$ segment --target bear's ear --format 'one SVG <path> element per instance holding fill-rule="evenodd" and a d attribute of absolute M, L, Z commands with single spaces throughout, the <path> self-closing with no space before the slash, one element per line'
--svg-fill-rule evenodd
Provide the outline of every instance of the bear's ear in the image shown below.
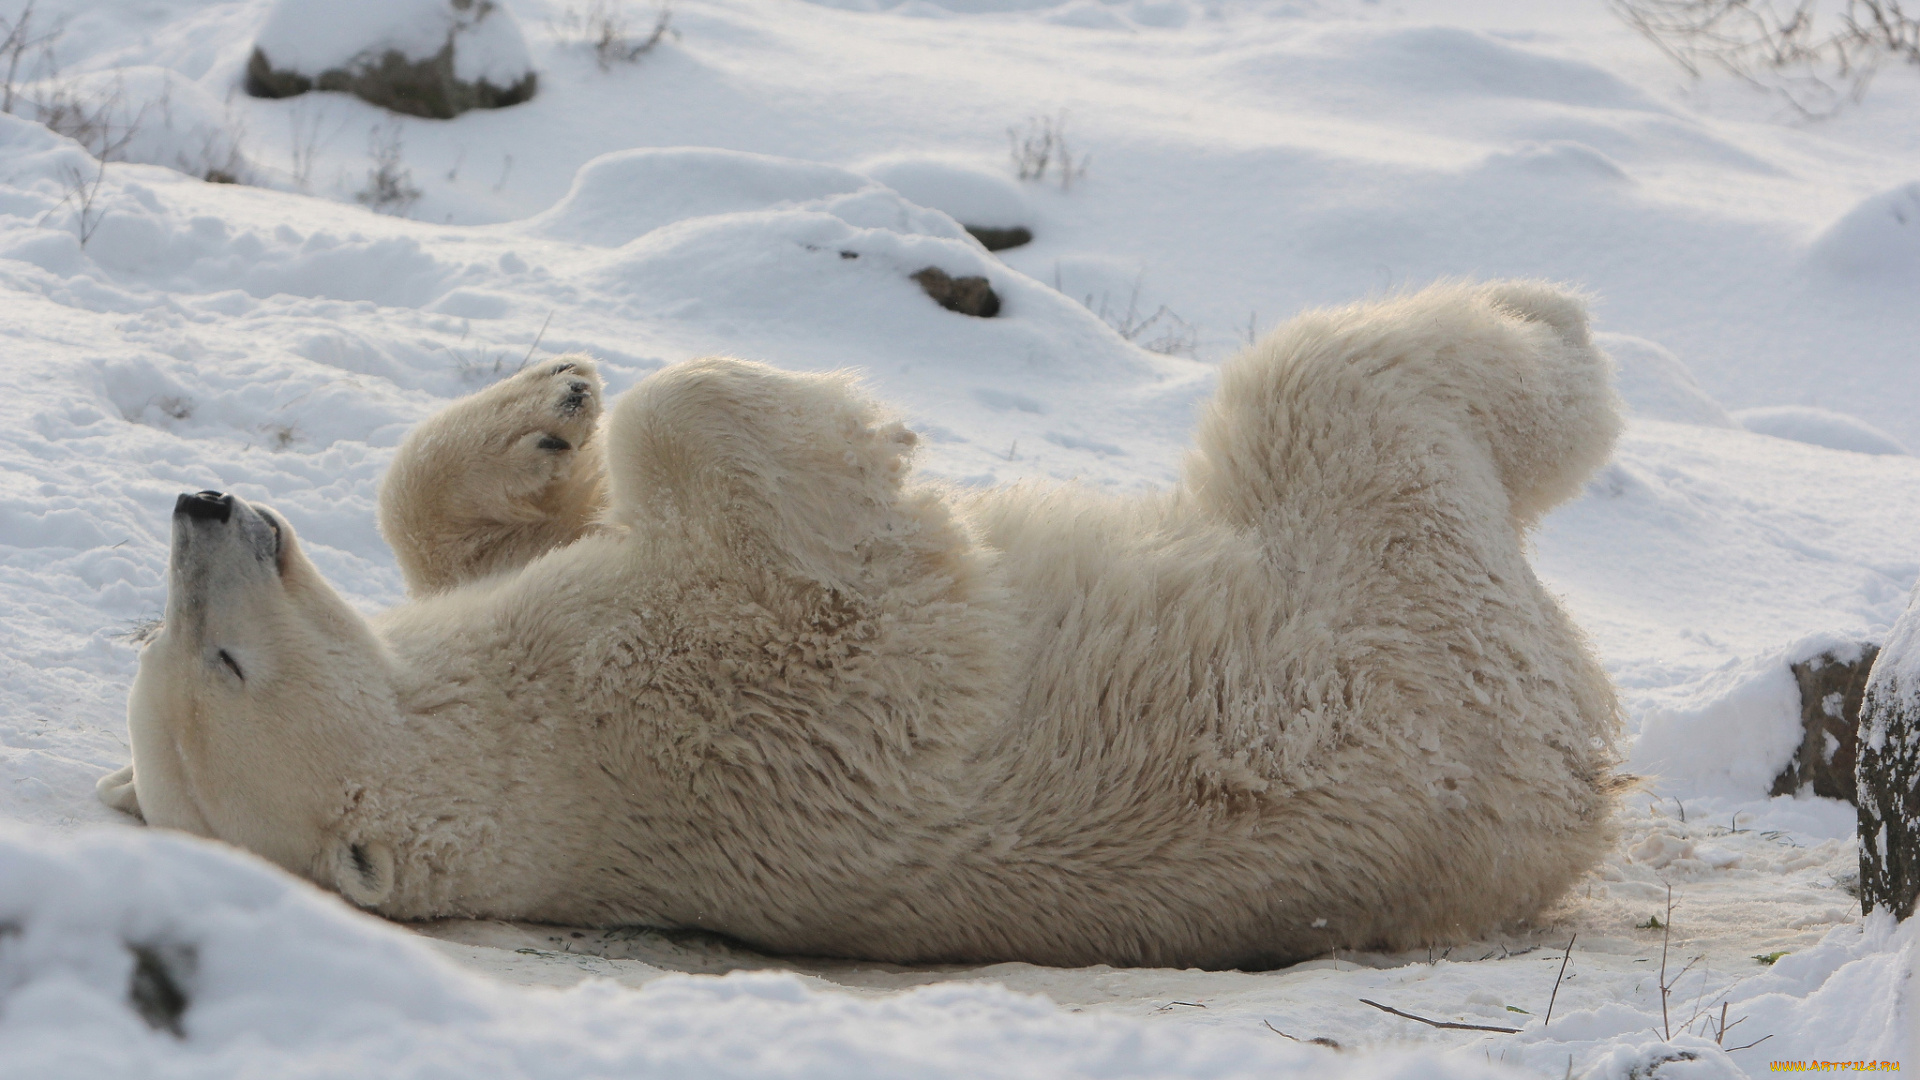
<path fill-rule="evenodd" d="M 355 842 L 344 837 L 334 837 L 332 841 L 331 870 L 335 887 L 346 899 L 360 907 L 371 908 L 385 901 L 394 889 L 394 859 L 390 846 L 376 841 Z"/>

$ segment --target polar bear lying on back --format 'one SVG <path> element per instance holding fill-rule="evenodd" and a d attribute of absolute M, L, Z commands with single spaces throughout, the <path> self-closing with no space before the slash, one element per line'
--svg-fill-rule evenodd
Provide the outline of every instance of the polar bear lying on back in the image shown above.
<path fill-rule="evenodd" d="M 1437 287 L 1407 298 L 1305 315 L 1225 365 L 1177 489 L 1127 498 L 1039 485 L 961 493 L 911 480 L 913 435 L 839 376 L 797 375 L 738 360 L 704 359 L 664 369 L 613 403 L 605 423 L 590 361 L 549 361 L 457 403 L 410 434 L 381 492 L 381 519 L 415 599 L 369 623 L 322 581 L 280 514 L 206 491 L 178 501 L 165 627 L 144 651 L 128 709 L 135 764 L 101 781 L 103 799 L 150 822 L 236 843 L 382 914 L 705 928 L 771 951 L 887 960 L 1267 967 L 1340 947 L 1403 949 L 1459 939 L 1537 914 L 1595 862 L 1608 842 L 1616 705 L 1606 677 L 1523 558 L 1522 534 L 1604 460 L 1620 421 L 1579 301 L 1542 284 Z"/>

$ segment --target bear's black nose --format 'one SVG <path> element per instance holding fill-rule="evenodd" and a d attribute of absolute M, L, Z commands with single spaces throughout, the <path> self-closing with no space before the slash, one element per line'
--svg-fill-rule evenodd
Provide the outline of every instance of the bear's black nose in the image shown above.
<path fill-rule="evenodd" d="M 231 495 L 213 491 L 202 491 L 196 493 L 180 495 L 176 502 L 175 515 L 184 514 L 196 520 L 216 519 L 224 523 L 230 519 L 233 508 L 233 499 Z"/>

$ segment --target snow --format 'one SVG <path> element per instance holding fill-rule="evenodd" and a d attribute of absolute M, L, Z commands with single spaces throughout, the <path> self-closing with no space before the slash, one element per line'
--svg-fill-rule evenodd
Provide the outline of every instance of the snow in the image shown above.
<path fill-rule="evenodd" d="M 696 218 L 810 203 L 874 186 L 867 178 L 845 169 L 742 152 L 688 147 L 626 150 L 596 158 L 581 168 L 568 194 L 550 209 L 527 220 L 526 228 L 536 235 L 604 247 L 618 247 L 663 226 Z"/>
<path fill-rule="evenodd" d="M 1658 343 L 1627 334 L 1602 331 L 1594 339 L 1616 363 L 1615 386 L 1632 416 L 1701 426 L 1727 428 L 1741 426 L 1717 402 L 1703 391 L 1691 372 L 1679 358 Z"/>
<path fill-rule="evenodd" d="M 1907 447 L 1880 429 L 1849 415 L 1818 407 L 1789 405 L 1741 410 L 1731 415 L 1740 425 L 1758 433 L 1836 449 L 1868 454 L 1909 454 Z"/>
<path fill-rule="evenodd" d="M 856 171 L 882 183 L 917 205 L 940 210 L 963 224 L 988 228 L 1009 228 L 1023 226 L 1034 217 L 1032 206 L 1018 181 L 1009 176 L 1006 169 L 967 160 L 916 155 L 885 155 L 855 164 Z"/>
<path fill-rule="evenodd" d="M 296 43 L 332 65 L 374 40 L 443 45 L 445 4 L 47 0 L 35 10 L 67 27 L 34 92 L 120 93 L 119 116 L 144 118 L 103 174 L 88 151 L 26 119 L 0 116 L 0 650 L 0 928 L 0 1075 L 767 1075 L 1760 1076 L 1769 1061 L 1913 1056 L 1919 930 L 1858 913 L 1852 807 L 1766 793 L 1800 738 L 1792 662 L 1888 637 L 1920 573 L 1920 368 L 1915 368 L 1920 71 L 1889 66 L 1861 101 L 1822 124 L 1783 122 L 1777 100 L 1726 76 L 1690 82 L 1597 4 L 1537 5 L 1501 0 L 905 0 L 680 0 L 670 35 L 632 64 L 602 70 L 566 29 L 578 7 L 519 0 L 495 8 L 542 84 L 533 102 L 443 122 L 397 119 L 341 94 L 258 101 L 235 93 L 254 41 Z M 764 957 L 697 936 L 492 924 L 384 925 L 233 850 L 129 827 L 93 799 L 93 780 L 126 761 L 123 708 L 137 653 L 128 632 L 162 607 L 168 509 L 180 490 L 227 489 L 285 512 L 323 573 L 368 612 L 399 600 L 401 583 L 372 522 L 377 479 L 409 424 L 536 356 L 590 351 L 617 392 L 670 361 L 724 351 L 803 369 L 857 368 L 923 435 L 922 469 L 961 484 L 1068 479 L 1121 491 L 1169 482 L 1219 359 L 1295 311 L 1451 276 L 1548 275 L 1586 287 L 1633 419 L 1611 463 L 1535 536 L 1535 565 L 1593 641 L 1620 689 L 1634 774 L 1613 852 L 1546 923 L 1428 957 L 1344 953 L 1271 973 L 993 967 L 920 969 Z M 184 1039 L 149 1026 L 127 1005 L 135 944 L 181 969 Z M 398 132 L 418 199 L 406 220 L 363 209 L 373 126 Z M 1016 179 L 1006 137 L 1054 122 L 1088 169 L 1070 184 Z M 989 278 L 1005 307 L 993 320 L 942 311 L 907 278 L 924 266 Z M 1361 1005 L 1361 997 L 1437 1019 L 1520 1028 L 1517 1034 L 1432 1029 Z M 962 225 L 1032 228 L 1034 242 L 990 256 Z M 1670 1039 L 1657 988 L 1669 884 L 1674 985 Z M 242 161 L 252 186 L 201 183 L 214 158 Z M 1577 935 L 1549 1024 L 1543 1016 L 1570 935 Z M 1715 1046 L 1719 1003 L 1739 1025 Z"/>
<path fill-rule="evenodd" d="M 257 171 L 240 146 L 235 110 L 197 83 L 161 66 L 143 65 L 87 73 L 67 81 L 50 79 L 26 84 L 20 92 L 33 99 L 120 102 L 102 110 L 111 159 L 164 166 L 201 178 L 218 169 L 235 179 L 251 179 Z"/>
<path fill-rule="evenodd" d="M 193 1075 L 366 1076 L 356 1066 L 374 1064 L 383 1076 L 976 1077 L 1334 1076 L 1466 1077 L 1487 1074 L 1469 1065 L 1436 1066 L 1404 1053 L 1345 1062 L 1329 1051 L 1251 1035 L 1175 1026 L 1147 1027 L 1115 1017 L 1063 1017 L 1046 1001 L 980 982 L 924 987 L 889 996 L 825 994 L 790 972 L 662 979 L 632 992 L 605 980 L 545 991 L 516 989 L 464 972 L 415 936 L 347 909 L 257 863 L 238 860 L 212 843 L 97 829 L 62 836 L 10 827 L 0 830 L 0 916 L 13 931 L 1 936 L 0 1074 L 15 1076 Z M 191 996 L 181 1038 L 149 1027 L 125 1003 L 137 947 L 158 955 Z"/>
<path fill-rule="evenodd" d="M 1828 228 L 1811 246 L 1811 259 L 1840 274 L 1872 282 L 1884 280 L 1891 284 L 1909 284 L 1920 277 L 1920 181 L 1870 196 Z"/>
<path fill-rule="evenodd" d="M 1915 669 L 1920 663 L 1920 607 L 1910 605 L 1885 636 L 1883 651 L 1890 659 L 1886 667 L 1876 665 L 1869 687 L 1880 698 L 1912 708 L 1920 704 L 1920 672 Z M 1865 735 L 1866 740 L 1876 752 L 1884 747 L 1887 736 L 1887 716 L 1881 715 L 1874 719 Z"/>

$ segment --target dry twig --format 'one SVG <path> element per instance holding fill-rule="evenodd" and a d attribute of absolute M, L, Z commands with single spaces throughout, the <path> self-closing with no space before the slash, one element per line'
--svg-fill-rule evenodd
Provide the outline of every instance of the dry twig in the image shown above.
<path fill-rule="evenodd" d="M 1671 1035 L 1667 1004 L 1670 987 L 1666 979 L 1666 972 L 1671 923 L 1671 914 L 1673 905 L 1671 883 L 1666 886 L 1667 895 L 1665 924 L 1663 928 L 1663 943 L 1660 980 L 1659 984 L 1662 1008 L 1664 1037 L 1671 1042 Z"/>
<path fill-rule="evenodd" d="M 1832 114 L 1847 101 L 1860 99 L 1882 59 L 1891 57 L 1920 65 L 1920 17 L 1903 12 L 1901 0 L 1847 0 L 1844 10 L 1828 18 L 1822 15 L 1823 0 L 1607 0 L 1616 14 L 1696 78 L 1707 65 L 1718 67 L 1754 85 L 1781 95 L 1800 113 L 1811 118 Z"/>
<path fill-rule="evenodd" d="M 1563 956 L 1563 962 L 1550 997 L 1549 1007 L 1543 1021 L 1543 1028 L 1550 1023 L 1559 986 L 1564 979 L 1566 969 L 1570 956 L 1572 945 L 1577 938 L 1577 934 L 1571 936 Z"/>
<path fill-rule="evenodd" d="M 1385 1012 L 1428 1025 L 1436 1028 L 1485 1031 L 1504 1033 L 1518 1033 L 1521 1029 L 1494 1026 L 1438 1021 L 1402 1011 L 1368 999 L 1358 999 L 1363 1003 Z"/>

